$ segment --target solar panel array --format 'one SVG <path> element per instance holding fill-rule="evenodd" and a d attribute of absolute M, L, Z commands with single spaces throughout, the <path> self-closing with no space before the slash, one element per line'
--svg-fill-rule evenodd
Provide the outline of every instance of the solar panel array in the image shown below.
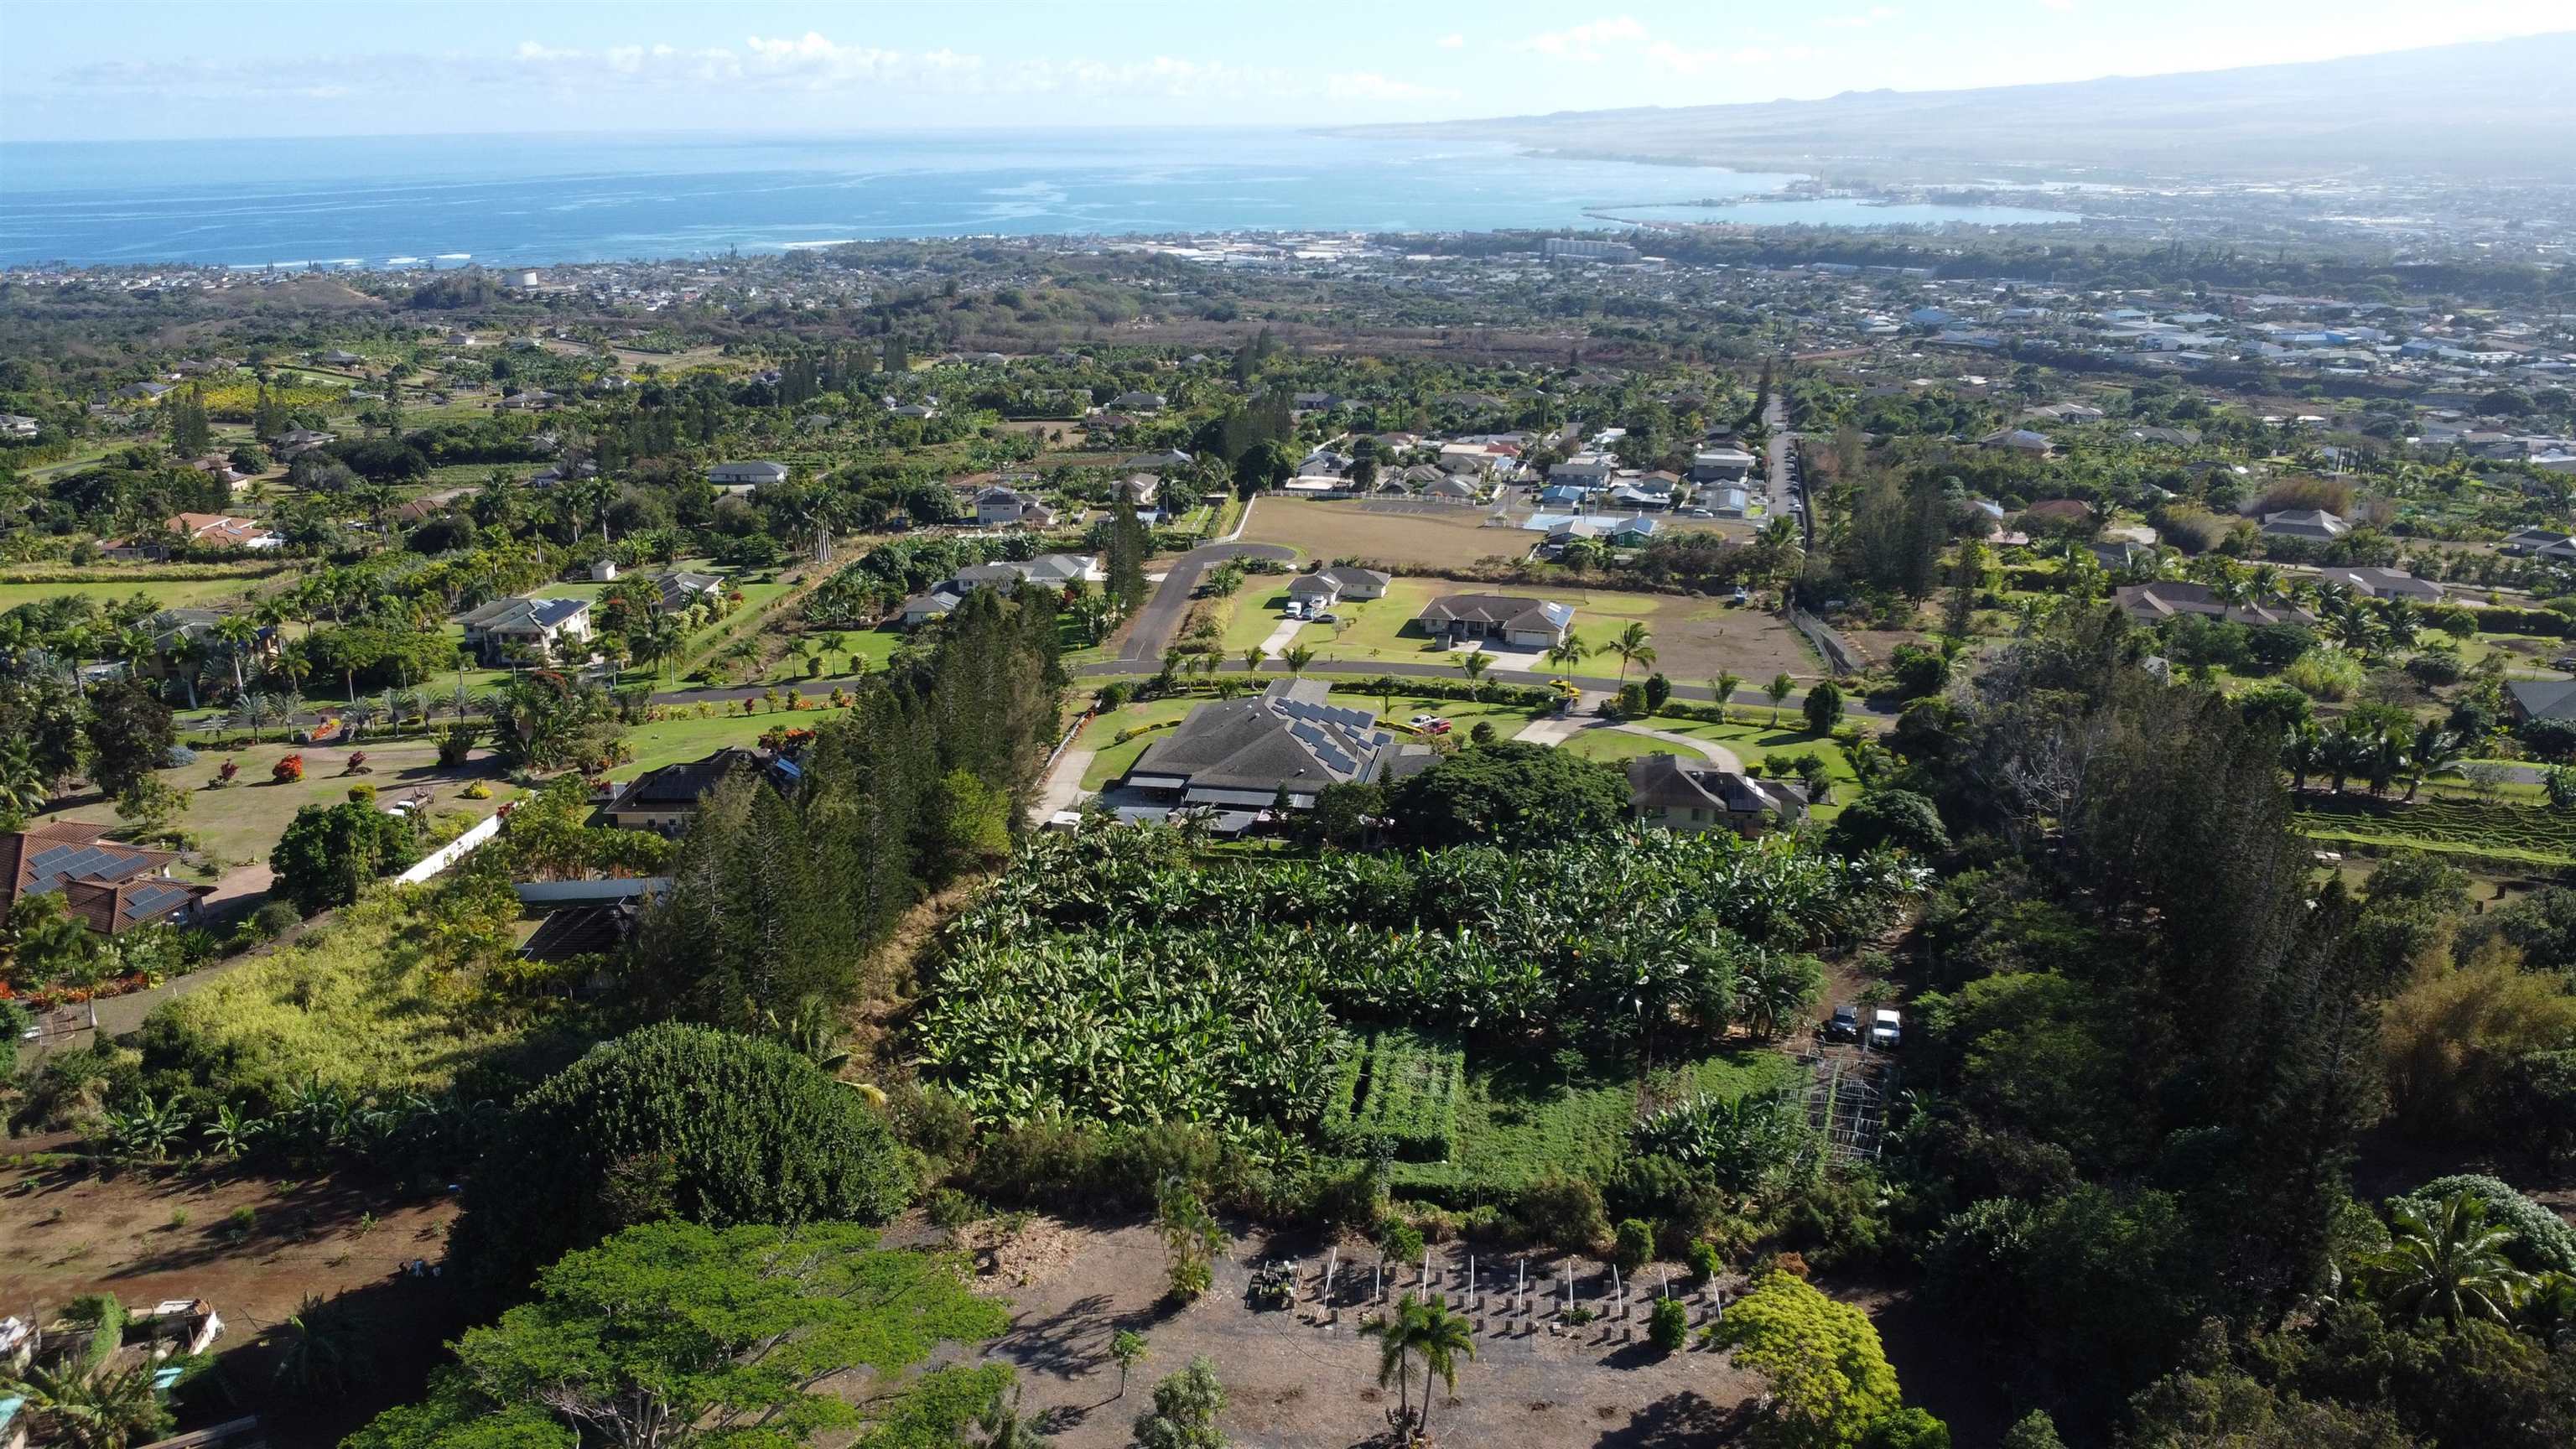
<path fill-rule="evenodd" d="M 1276 702 L 1279 710 L 1290 717 L 1302 720 L 1330 722 L 1350 729 L 1366 731 L 1374 722 L 1374 716 L 1364 710 L 1311 703 L 1290 698 L 1282 698 Z"/>
<path fill-rule="evenodd" d="M 32 893 L 44 893 L 58 888 L 64 879 L 121 879 L 146 864 L 141 858 L 128 853 L 108 850 L 89 844 L 55 846 L 39 853 L 28 864 Z"/>
<path fill-rule="evenodd" d="M 192 897 L 192 893 L 186 886 L 165 882 L 156 882 L 139 887 L 127 896 L 128 914 L 137 917 L 156 917 L 177 909 Z"/>
<path fill-rule="evenodd" d="M 1328 769 L 1338 776 L 1347 776 L 1358 768 L 1358 760 L 1322 729 L 1311 723 L 1301 722 L 1291 726 L 1291 734 L 1306 745 Z"/>

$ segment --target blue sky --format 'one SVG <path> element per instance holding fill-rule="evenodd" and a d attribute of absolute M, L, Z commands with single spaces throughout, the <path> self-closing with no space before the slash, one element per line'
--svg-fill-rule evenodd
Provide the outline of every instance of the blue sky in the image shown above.
<path fill-rule="evenodd" d="M 1329 124 L 1814 97 L 1873 88 L 1924 90 L 2297 61 L 2566 29 L 2576 0 L 1803 0 L 1638 0 L 1634 3 L 1414 0 L 1099 0 L 801 4 L 580 0 L 364 0 L 322 5 L 293 0 L 0 0 L 0 140 L 655 130 L 788 131 L 1095 125 Z"/>

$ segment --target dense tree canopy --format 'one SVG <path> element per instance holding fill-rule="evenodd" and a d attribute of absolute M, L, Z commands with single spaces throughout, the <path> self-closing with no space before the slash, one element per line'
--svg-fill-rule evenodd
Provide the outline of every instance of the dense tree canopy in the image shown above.
<path fill-rule="evenodd" d="M 861 1097 L 782 1045 L 671 1023 L 604 1043 L 517 1102 L 482 1170 L 470 1182 L 453 1249 L 475 1281 L 497 1288 L 521 1281 L 540 1264 L 625 1226 L 669 1215 L 711 1225 L 883 1219 L 901 1205 L 911 1188 L 887 1127 Z"/>

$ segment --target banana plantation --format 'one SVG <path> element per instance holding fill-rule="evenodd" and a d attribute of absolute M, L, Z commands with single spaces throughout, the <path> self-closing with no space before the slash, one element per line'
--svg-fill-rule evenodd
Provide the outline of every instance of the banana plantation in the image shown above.
<path fill-rule="evenodd" d="M 1647 832 L 1516 854 L 1484 847 L 1254 864 L 1204 862 L 1176 832 L 1112 830 L 1039 837 L 949 930 L 927 978 L 917 1037 L 920 1060 L 983 1120 L 1015 1125 L 1058 1119 L 1100 1126 L 1193 1123 L 1227 1134 L 1276 1132 L 1345 1152 L 1368 1121 L 1387 1127 L 1407 1155 L 1441 1152 L 1463 1061 L 1508 1062 L 1565 1052 L 1647 1068 L 1704 1057 L 1733 1031 L 1774 1037 L 1804 1017 L 1823 980 L 1816 955 L 1870 935 L 1923 880 L 1920 870 L 1883 859 L 1847 860 L 1797 842 Z"/>

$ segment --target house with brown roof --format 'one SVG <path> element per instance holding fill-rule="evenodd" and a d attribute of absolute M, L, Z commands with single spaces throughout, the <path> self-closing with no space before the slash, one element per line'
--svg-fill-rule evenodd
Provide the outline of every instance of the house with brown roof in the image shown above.
<path fill-rule="evenodd" d="M 0 915 L 26 896 L 58 895 L 71 915 L 99 934 L 114 936 L 153 922 L 183 923 L 194 920 L 198 903 L 214 886 L 173 881 L 166 872 L 178 854 L 125 845 L 103 839 L 107 826 L 74 821 L 51 821 L 0 836 Z"/>

